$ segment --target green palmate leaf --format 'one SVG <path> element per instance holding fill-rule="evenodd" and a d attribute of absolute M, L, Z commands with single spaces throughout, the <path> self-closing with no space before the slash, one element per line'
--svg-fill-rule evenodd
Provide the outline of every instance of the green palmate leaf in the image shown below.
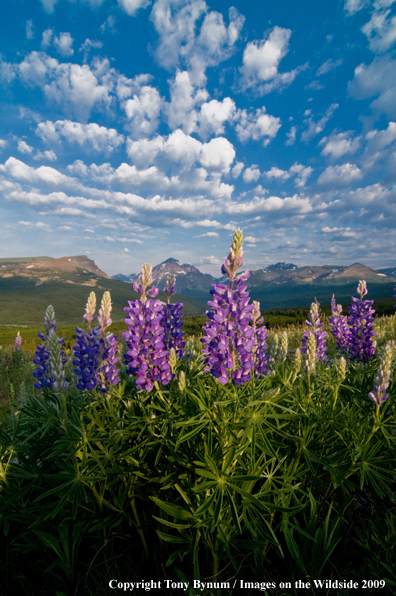
<path fill-rule="evenodd" d="M 153 518 L 160 522 L 161 523 L 169 527 L 179 530 L 189 529 L 191 526 L 191 524 L 179 524 L 165 520 L 162 518 L 157 517 L 153 515 Z"/>
<path fill-rule="evenodd" d="M 196 508 L 195 515 L 197 516 L 201 516 L 206 510 L 210 508 L 214 501 L 218 492 L 217 488 L 204 502 L 197 510 Z"/>
<path fill-rule="evenodd" d="M 218 474 L 210 472 L 206 470 L 195 469 L 197 470 L 195 470 L 197 474 L 197 475 L 217 481 L 221 478 L 220 477 Z"/>
<path fill-rule="evenodd" d="M 210 421 L 205 421 L 205 422 L 199 425 L 199 426 L 188 433 L 177 439 L 176 446 L 176 447 L 185 442 L 189 440 L 200 432 L 209 422 Z"/>
<path fill-rule="evenodd" d="M 177 505 L 172 505 L 159 499 L 155 497 L 150 497 L 150 499 L 156 503 L 159 507 L 169 515 L 173 516 L 174 518 L 188 520 L 195 520 L 194 515 L 189 511 L 184 509 Z"/>
<path fill-rule="evenodd" d="M 182 538 L 175 536 L 163 533 L 158 530 L 156 530 L 157 535 L 164 541 L 166 542 L 182 544 L 189 544 L 189 541 L 185 540 Z"/>

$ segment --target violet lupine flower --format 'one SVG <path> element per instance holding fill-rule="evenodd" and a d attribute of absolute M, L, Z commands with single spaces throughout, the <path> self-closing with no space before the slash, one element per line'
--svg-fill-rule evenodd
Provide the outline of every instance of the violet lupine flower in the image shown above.
<path fill-rule="evenodd" d="M 91 323 L 95 319 L 96 295 L 92 292 L 88 300 L 84 317 L 87 321 L 87 332 L 76 326 L 76 344 L 73 349 L 74 357 L 75 372 L 78 378 L 77 388 L 81 390 L 94 390 L 99 384 L 103 394 L 107 392 L 106 382 L 114 385 L 119 382 L 118 371 L 115 365 L 119 360 L 117 355 L 118 338 L 111 333 L 106 336 L 106 328 L 112 324 L 111 314 L 112 306 L 110 292 L 104 292 L 98 317 L 99 325 L 90 331 Z"/>
<path fill-rule="evenodd" d="M 338 304 L 333 312 L 333 304 L 332 306 L 332 312 L 333 316 L 330 317 L 329 322 L 331 329 L 331 334 L 335 337 L 337 344 L 337 348 L 342 351 L 348 353 L 351 341 L 351 331 L 348 325 L 348 319 L 347 315 L 342 315 L 342 306 Z"/>
<path fill-rule="evenodd" d="M 392 357 L 392 346 L 388 343 L 385 348 L 385 350 L 376 379 L 376 383 L 373 391 L 369 393 L 369 396 L 378 406 L 385 402 L 388 398 L 388 394 L 386 392 L 390 382 L 391 371 Z"/>
<path fill-rule="evenodd" d="M 360 279 L 357 290 L 360 295 L 360 299 L 352 296 L 352 305 L 348 307 L 350 312 L 348 319 L 348 323 L 351 335 L 350 344 L 350 356 L 352 360 L 360 358 L 366 361 L 370 358 L 374 357 L 376 349 L 373 338 L 375 335 L 373 323 L 375 319 L 371 316 L 376 312 L 372 308 L 373 300 L 362 300 L 367 293 L 366 281 Z"/>
<path fill-rule="evenodd" d="M 327 351 L 326 343 L 327 333 L 323 329 L 324 325 L 321 321 L 319 315 L 319 306 L 317 302 L 311 304 L 309 320 L 304 321 L 310 331 L 306 331 L 302 340 L 302 346 L 301 348 L 302 352 L 307 353 L 307 343 L 311 331 L 314 335 L 316 347 L 315 360 L 321 359 L 326 361 L 327 357 L 324 352 Z"/>
<path fill-rule="evenodd" d="M 175 275 L 168 274 L 166 285 L 163 290 L 167 296 L 167 304 L 164 306 L 163 319 L 162 323 L 165 329 L 165 346 L 169 351 L 174 348 L 179 359 L 185 355 L 185 343 L 183 339 L 184 333 L 180 328 L 185 324 L 180 320 L 183 316 L 182 307 L 183 309 L 183 303 L 179 302 L 171 305 L 171 296 L 176 293 Z"/>
<path fill-rule="evenodd" d="M 250 276 L 249 270 L 240 275 L 234 280 L 237 269 L 243 265 L 243 234 L 241 230 L 237 230 L 234 235 L 230 252 L 222 268 L 222 273 L 230 278 L 229 285 L 213 283 L 211 293 L 214 299 L 208 303 L 212 310 L 205 312 L 210 320 L 203 328 L 205 334 L 202 339 L 205 370 L 210 372 L 224 385 L 228 382 L 231 376 L 238 386 L 250 380 L 252 372 L 258 372 L 264 369 L 265 364 L 261 353 L 257 353 L 256 338 L 260 338 L 262 350 L 264 349 L 266 329 L 260 333 L 254 330 L 250 323 L 254 306 L 248 304 L 250 299 L 244 283 Z M 256 371 L 254 357 L 258 355 L 256 363 Z"/>
<path fill-rule="evenodd" d="M 20 334 L 19 330 L 15 339 L 15 352 L 17 352 L 21 350 L 21 347 L 22 339 L 20 335 Z"/>
<path fill-rule="evenodd" d="M 40 389 L 53 386 L 55 380 L 52 374 L 50 364 L 49 337 L 52 330 L 56 335 L 56 327 L 55 314 L 52 305 L 49 305 L 46 310 L 44 318 L 45 330 L 45 335 L 39 331 L 38 336 L 45 344 L 36 346 L 36 358 L 32 360 L 36 365 L 36 369 L 32 375 L 38 380 L 34 385 L 35 388 Z M 59 344 L 63 343 L 64 339 L 58 339 Z"/>
<path fill-rule="evenodd" d="M 159 290 L 154 286 L 147 291 L 147 287 L 153 282 L 152 265 L 144 264 L 140 275 L 133 285 L 134 291 L 141 293 L 141 299 L 132 302 L 128 301 L 129 306 L 123 309 L 130 315 L 125 319 L 129 331 L 123 333 L 128 349 L 125 359 L 130 374 L 137 376 L 136 383 L 139 389 L 151 391 L 155 383 L 159 381 L 162 385 L 166 385 L 175 377 L 170 371 L 168 352 L 165 345 L 166 340 L 165 329 L 162 324 L 163 318 L 163 306 L 159 300 L 148 299 L 147 296 L 156 296 Z"/>
<path fill-rule="evenodd" d="M 264 318 L 261 317 L 260 304 L 258 301 L 253 301 L 252 322 L 253 333 L 254 333 L 255 344 L 253 349 L 254 365 L 253 369 L 255 378 L 259 378 L 260 375 L 268 375 L 269 372 L 268 367 L 269 356 L 267 354 L 268 345 L 266 341 L 268 337 L 268 331 L 265 325 L 258 327 L 256 326 L 264 322 Z"/>

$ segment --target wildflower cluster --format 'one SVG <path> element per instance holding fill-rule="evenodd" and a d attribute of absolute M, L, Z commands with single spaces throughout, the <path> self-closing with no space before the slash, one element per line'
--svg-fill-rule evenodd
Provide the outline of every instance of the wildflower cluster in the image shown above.
<path fill-rule="evenodd" d="M 363 297 L 368 293 L 365 280 L 360 280 L 356 291 L 360 294 L 360 298 L 352 297 L 352 304 L 349 308 L 349 316 L 342 315 L 342 306 L 333 304 L 332 299 L 332 316 L 330 320 L 331 331 L 337 342 L 337 347 L 343 352 L 350 355 L 352 360 L 361 359 L 365 361 L 373 357 L 376 351 L 376 343 L 373 337 L 375 336 L 373 315 L 375 312 L 372 306 L 374 300 L 364 300 Z"/>
<path fill-rule="evenodd" d="M 106 329 L 112 324 L 111 313 L 112 307 L 110 293 L 105 291 L 102 300 L 98 318 L 99 325 L 91 330 L 92 324 L 96 317 L 96 295 L 92 291 L 87 302 L 84 318 L 87 322 L 87 331 L 76 326 L 76 344 L 73 349 L 74 357 L 75 373 L 78 379 L 77 388 L 81 390 L 93 390 L 100 384 L 102 393 L 106 393 L 106 382 L 114 385 L 119 382 L 118 371 L 115 364 L 120 360 L 117 356 L 118 338 L 112 334 L 106 335 Z"/>
<path fill-rule="evenodd" d="M 323 330 L 324 324 L 321 320 L 319 314 L 319 304 L 315 302 L 311 304 L 309 320 L 304 321 L 309 330 L 304 333 L 304 337 L 302 339 L 302 344 L 301 351 L 307 354 L 309 338 L 311 334 L 313 334 L 316 346 L 314 360 L 326 360 L 327 356 L 324 354 L 327 350 L 326 343 L 327 333 Z"/>
<path fill-rule="evenodd" d="M 139 389 L 151 391 L 155 383 L 159 382 L 163 385 L 167 385 L 174 377 L 170 370 L 170 365 L 168 359 L 168 351 L 166 347 L 166 335 L 165 328 L 162 324 L 164 313 L 163 306 L 159 300 L 147 298 L 158 296 L 158 289 L 154 286 L 147 289 L 153 282 L 152 265 L 144 264 L 140 275 L 133 285 L 133 289 L 141 294 L 140 300 L 128 302 L 129 306 L 123 309 L 129 314 L 125 320 L 129 331 L 122 333 L 128 348 L 125 358 L 129 374 L 137 376 L 136 383 Z"/>
<path fill-rule="evenodd" d="M 241 230 L 237 230 L 234 235 L 229 254 L 222 267 L 222 273 L 229 277 L 229 284 L 213 284 L 211 292 L 214 300 L 207 302 L 212 310 L 206 312 L 209 322 L 202 328 L 205 334 L 202 340 L 204 361 L 206 365 L 205 370 L 211 372 L 224 386 L 232 378 L 236 384 L 240 385 L 250 380 L 252 373 L 256 376 L 266 373 L 266 364 L 265 351 L 267 347 L 265 340 L 267 336 L 266 330 L 257 330 L 257 324 L 262 321 L 258 317 L 259 307 L 249 303 L 250 299 L 247 287 L 244 283 L 250 276 L 249 270 L 235 278 L 236 271 L 243 265 L 243 235 Z M 253 318 L 253 327 L 249 324 Z"/>

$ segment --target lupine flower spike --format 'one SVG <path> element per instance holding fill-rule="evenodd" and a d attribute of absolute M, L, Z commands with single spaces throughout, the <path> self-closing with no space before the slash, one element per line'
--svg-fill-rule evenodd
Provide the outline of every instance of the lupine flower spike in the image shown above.
<path fill-rule="evenodd" d="M 349 308 L 350 313 L 348 319 L 348 323 L 351 335 L 350 342 L 350 355 L 353 360 L 359 358 L 366 361 L 370 358 L 374 357 L 376 349 L 373 343 L 375 334 L 373 325 L 374 321 L 373 315 L 376 311 L 372 308 L 373 300 L 362 300 L 367 293 L 366 281 L 360 279 L 357 290 L 360 295 L 360 299 L 352 297 L 352 304 Z"/>
<path fill-rule="evenodd" d="M 53 386 L 55 389 L 62 390 L 67 388 L 68 384 L 65 378 L 65 374 L 64 365 L 66 360 L 63 356 L 63 351 L 61 348 L 56 332 L 52 328 L 49 333 L 49 357 L 50 369 L 51 375 L 53 379 Z"/>
<path fill-rule="evenodd" d="M 250 299 L 245 282 L 250 276 L 249 270 L 235 278 L 237 270 L 243 265 L 243 234 L 241 230 L 237 230 L 234 235 L 229 254 L 222 267 L 222 274 L 229 277 L 229 284 L 213 284 L 211 292 L 214 300 L 207 302 L 211 309 L 207 314 L 209 321 L 203 328 L 205 334 L 202 340 L 204 361 L 206 365 L 205 370 L 210 372 L 224 385 L 232 378 L 236 384 L 240 385 L 250 380 L 252 373 L 261 372 L 255 366 L 255 354 L 257 358 L 257 349 L 256 342 L 258 337 L 250 323 L 254 306 L 249 304 Z M 263 344 L 261 350 L 265 349 Z M 260 341 L 264 340 L 263 336 Z M 258 367 L 262 368 L 263 364 Z"/>
<path fill-rule="evenodd" d="M 91 292 L 88 299 L 86 306 L 86 311 L 83 317 L 87 322 L 87 326 L 89 333 L 92 329 L 92 324 L 93 322 L 96 317 L 95 310 L 96 312 L 96 296 L 95 292 Z"/>
<path fill-rule="evenodd" d="M 293 384 L 295 381 L 301 369 L 302 363 L 302 353 L 300 348 L 296 348 L 295 354 L 293 370 L 291 382 Z"/>
<path fill-rule="evenodd" d="M 129 373 L 137 377 L 136 383 L 139 389 L 151 391 L 155 383 L 159 382 L 163 385 L 167 385 L 175 376 L 170 371 L 170 365 L 168 359 L 168 352 L 165 346 L 166 337 L 165 330 L 162 324 L 163 318 L 163 306 L 159 300 L 148 299 L 158 294 L 158 289 L 154 286 L 147 291 L 148 286 L 153 282 L 152 265 L 144 264 L 139 278 L 133 283 L 133 289 L 141 294 L 140 300 L 128 302 L 129 306 L 123 309 L 129 314 L 125 321 L 128 327 L 128 331 L 123 333 L 128 349 L 125 359 L 127 363 Z"/>
<path fill-rule="evenodd" d="M 99 325 L 91 330 L 92 323 L 95 318 L 96 297 L 93 291 L 89 296 L 84 317 L 87 322 L 88 332 L 76 327 L 76 344 L 73 349 L 75 358 L 73 362 L 78 379 L 77 388 L 81 390 L 94 390 L 99 384 L 103 394 L 107 391 L 106 382 L 114 385 L 119 382 L 119 370 L 115 367 L 120 358 L 117 356 L 118 338 L 111 333 L 106 336 L 106 328 L 112 324 L 111 313 L 112 307 L 110 294 L 107 290 L 103 295 L 98 318 Z"/>
<path fill-rule="evenodd" d="M 383 403 L 388 399 L 388 395 L 386 392 L 390 382 L 392 359 L 392 347 L 389 342 L 386 346 L 384 354 L 379 368 L 375 386 L 372 392 L 369 393 L 369 397 L 379 406 Z"/>
<path fill-rule="evenodd" d="M 183 305 L 181 302 L 173 304 L 170 301 L 172 295 L 176 293 L 176 280 L 175 276 L 170 274 L 167 278 L 167 282 L 163 290 L 167 296 L 167 303 L 164 307 L 163 319 L 162 323 L 165 329 L 165 345 L 168 350 L 174 349 L 179 360 L 185 353 L 185 343 L 183 339 L 184 333 L 181 328 L 184 324 L 180 319 L 184 316 L 182 311 Z"/>
<path fill-rule="evenodd" d="M 20 335 L 20 334 L 19 330 L 15 339 L 15 352 L 17 352 L 21 350 L 21 347 L 22 339 Z"/>
<path fill-rule="evenodd" d="M 33 387 L 40 389 L 54 386 L 55 379 L 53 375 L 50 360 L 50 334 L 52 330 L 56 334 L 56 327 L 55 314 L 52 305 L 49 305 L 46 310 L 44 318 L 45 330 L 45 335 L 38 331 L 38 336 L 45 344 L 36 346 L 36 358 L 32 360 L 36 365 L 36 369 L 33 374 L 37 380 Z M 63 350 L 60 347 L 60 350 L 62 365 L 66 363 L 67 358 L 64 358 Z M 63 338 L 59 339 L 57 338 L 58 343 L 61 345 L 64 340 Z"/>
<path fill-rule="evenodd" d="M 319 314 L 319 304 L 315 302 L 311 304 L 309 320 L 304 321 L 310 331 L 306 331 L 302 340 L 303 345 L 301 349 L 304 353 L 307 353 L 307 344 L 309 336 L 311 332 L 314 334 L 316 349 L 315 360 L 319 359 L 324 360 L 328 357 L 324 354 L 327 350 L 326 343 L 327 333 L 323 330 L 324 324 L 321 322 Z"/>

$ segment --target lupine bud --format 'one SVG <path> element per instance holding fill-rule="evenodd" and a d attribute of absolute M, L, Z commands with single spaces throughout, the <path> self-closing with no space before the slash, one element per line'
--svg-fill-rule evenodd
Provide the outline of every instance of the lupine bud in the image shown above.
<path fill-rule="evenodd" d="M 309 319 L 304 322 L 311 331 L 306 331 L 302 340 L 302 351 L 306 353 L 308 337 L 310 332 L 314 333 L 316 348 L 315 360 L 320 359 L 324 361 L 327 357 L 324 352 L 327 351 L 326 343 L 327 333 L 323 329 L 324 325 L 321 321 L 319 315 L 319 304 L 316 302 L 311 304 Z"/>
<path fill-rule="evenodd" d="M 177 358 L 176 353 L 174 348 L 171 348 L 169 352 L 169 363 L 171 367 L 172 373 L 174 373 L 176 365 L 177 365 Z"/>
<path fill-rule="evenodd" d="M 92 323 L 96 317 L 95 310 L 96 312 L 96 296 L 95 292 L 91 292 L 88 299 L 86 306 L 86 311 L 83 317 L 87 322 L 88 331 L 90 332 L 92 329 Z"/>
<path fill-rule="evenodd" d="M 21 350 L 21 347 L 22 339 L 20 335 L 20 334 L 19 330 L 15 339 L 15 350 L 16 352 Z"/>
<path fill-rule="evenodd" d="M 239 228 L 234 234 L 232 243 L 229 254 L 225 262 L 222 266 L 222 271 L 223 275 L 227 275 L 232 283 L 237 269 L 241 267 L 243 263 L 243 258 L 244 254 L 242 246 L 243 244 L 243 233 Z"/>
<path fill-rule="evenodd" d="M 285 360 L 286 360 L 288 351 L 288 336 L 287 331 L 284 331 L 282 335 L 280 344 L 279 353 L 279 359 L 282 364 Z"/>
<path fill-rule="evenodd" d="M 392 347 L 387 343 L 385 350 L 376 379 L 376 384 L 372 392 L 369 393 L 369 396 L 378 406 L 385 402 L 388 398 L 386 391 L 389 385 L 391 373 L 392 355 Z"/>
<path fill-rule="evenodd" d="M 170 274 L 167 277 L 167 281 L 165 286 L 163 290 L 166 295 L 168 300 L 168 305 L 170 302 L 171 296 L 176 293 L 176 278 L 174 275 Z"/>
<path fill-rule="evenodd" d="M 340 384 L 345 380 L 346 376 L 346 361 L 344 357 L 335 360 L 334 363 L 334 367 L 336 376 L 336 380 L 337 384 Z"/>
<path fill-rule="evenodd" d="M 46 310 L 45 314 L 44 319 L 45 328 L 47 336 L 49 336 L 49 333 L 52 328 L 55 332 L 56 330 L 55 312 L 52 306 L 53 305 L 49 305 Z"/>
<path fill-rule="evenodd" d="M 179 387 L 180 392 L 184 393 L 184 392 L 186 388 L 186 379 L 185 372 L 183 371 L 181 371 L 179 375 L 178 385 Z"/>
<path fill-rule="evenodd" d="M 359 280 L 357 291 L 360 295 L 360 299 L 362 300 L 364 296 L 368 293 L 366 282 L 365 280 Z"/>
<path fill-rule="evenodd" d="M 306 355 L 305 366 L 308 373 L 312 373 L 315 371 L 316 353 L 316 345 L 315 336 L 313 332 L 308 332 L 307 344 L 306 351 Z"/>
<path fill-rule="evenodd" d="M 102 298 L 101 305 L 99 313 L 98 319 L 103 337 L 106 329 L 106 328 L 110 326 L 112 322 L 111 315 L 112 306 L 110 293 L 109 291 L 105 291 Z"/>
<path fill-rule="evenodd" d="M 302 353 L 300 348 L 297 348 L 295 352 L 295 356 L 294 360 L 293 371 L 292 381 L 294 382 L 297 376 L 301 369 L 302 363 Z"/>
<path fill-rule="evenodd" d="M 49 358 L 51 375 L 54 380 L 52 385 L 57 389 L 61 390 L 67 388 L 68 384 L 65 379 L 64 363 L 67 361 L 63 357 L 63 351 L 61 350 L 60 343 L 55 331 L 52 328 L 49 333 Z"/>

